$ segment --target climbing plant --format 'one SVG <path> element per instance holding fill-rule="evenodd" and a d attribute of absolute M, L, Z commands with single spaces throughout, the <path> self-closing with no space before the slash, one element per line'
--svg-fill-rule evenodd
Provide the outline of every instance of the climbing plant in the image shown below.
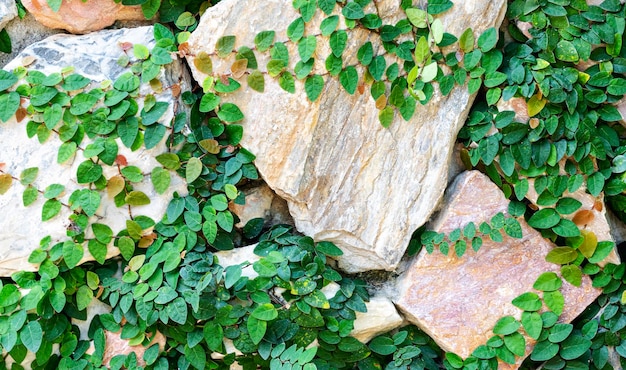
<path fill-rule="evenodd" d="M 250 45 L 234 50 L 235 35 L 220 37 L 213 54 L 195 54 L 194 67 L 209 77 L 197 89 L 182 92 L 179 85 L 163 86 L 157 77 L 176 56 L 188 54 L 186 42 L 210 2 L 122 2 L 141 6 L 148 19 L 160 11 L 161 21 L 174 23 L 172 29 L 155 25 L 155 46 L 121 45 L 126 55 L 118 61 L 129 71 L 98 85 L 68 69 L 48 75 L 27 68 L 0 72 L 0 121 L 28 119 L 24 130 L 43 145 L 49 140 L 61 140 L 57 163 L 81 158 L 74 178 L 82 188 L 73 191 L 65 202 L 63 184 L 36 187 L 39 168 L 28 168 L 17 174 L 0 165 L 0 194 L 20 185 L 26 207 L 42 197 L 41 219 L 46 223 L 67 208 L 72 225 L 64 242 L 44 238 L 29 260 L 39 265 L 38 272 L 19 272 L 0 282 L 0 343 L 4 356 L 20 364 L 29 352 L 35 354 L 33 368 L 139 368 L 228 368 L 236 361 L 246 368 L 383 368 L 497 368 L 499 361 L 514 364 L 526 355 L 527 337 L 538 342 L 522 367 L 564 368 L 568 367 L 607 368 L 626 358 L 624 302 L 624 265 L 600 265 L 615 246 L 583 228 L 603 206 L 600 197 L 624 220 L 624 150 L 622 117 L 614 105 L 624 96 L 625 55 L 622 49 L 625 9 L 618 0 L 608 0 L 594 7 L 581 0 L 514 0 L 507 9 L 509 40 L 493 27 L 476 36 L 470 28 L 458 36 L 447 33 L 438 17 L 454 6 L 450 0 L 432 0 L 421 5 L 405 0 L 399 3 L 407 17 L 393 24 L 384 24 L 372 1 L 294 0 L 293 5 L 300 15 L 287 29 L 288 40 L 276 40 L 275 30 L 262 31 Z M 319 99 L 326 81 L 336 78 L 348 94 L 364 94 L 367 87 L 385 128 L 398 116 L 410 121 L 418 104 L 427 104 L 436 92 L 446 96 L 459 84 L 480 96 L 459 136 L 466 165 L 486 172 L 511 200 L 507 215 L 499 214 L 477 227 L 473 222 L 448 234 L 419 230 L 409 252 L 448 253 L 451 247 L 461 259 L 468 247 L 478 250 L 486 237 L 498 243 L 506 236 L 520 238 L 522 218 L 558 245 L 545 259 L 561 266 L 559 273 L 547 272 L 537 277 L 532 290 L 512 300 L 521 317 L 500 317 L 493 329 L 494 336 L 465 359 L 442 351 L 416 327 L 401 328 L 364 344 L 349 336 L 357 313 L 366 311 L 366 283 L 340 275 L 326 261 L 342 253 L 336 246 L 298 235 L 285 225 L 268 229 L 257 218 L 238 230 L 228 204 L 245 202 L 239 187 L 258 179 L 253 154 L 241 147 L 243 113 L 235 104 L 222 102 L 220 95 L 238 90 L 244 80 L 254 91 L 264 92 L 266 80 L 275 79 L 283 90 L 294 93 L 299 79 L 309 100 Z M 162 221 L 133 215 L 132 209 L 150 202 L 150 196 L 134 187 L 149 177 L 155 193 L 165 194 L 175 173 L 187 180 L 189 195 L 174 194 Z M 561 289 L 564 284 L 580 286 L 587 275 L 604 293 L 578 320 L 570 324 L 557 322 L 566 304 Z M 129 209 L 125 229 L 115 235 L 109 226 L 92 221 L 104 196 L 112 196 L 117 206 Z M 167 151 L 155 157 L 160 165 L 145 173 L 119 153 L 119 147 L 152 149 L 164 139 Z M 143 355 L 118 355 L 103 364 L 107 332 L 148 347 Z M 214 253 L 255 241 L 257 260 L 222 267 Z M 71 321 L 87 319 L 87 306 L 96 298 L 112 306 L 112 311 L 94 318 L 85 341 Z M 348 41 L 356 27 L 378 34 L 381 49 L 371 41 L 358 46 L 354 65 L 345 63 Z M 161 119 L 170 107 L 157 96 L 166 89 L 182 101 L 170 123 Z M 519 98 L 527 105 L 528 119 L 499 108 L 499 102 Z M 213 71 L 213 59 L 235 55 L 235 60 L 227 73 Z M 584 191 L 599 199 L 587 210 L 573 194 Z M 319 38 L 327 38 L 331 53 L 318 55 Z M 321 17 L 320 29 L 307 34 L 307 25 L 316 17 Z M 117 246 L 122 257 L 106 260 L 110 247 Z M 259 65 L 256 53 L 269 53 L 267 66 Z M 323 61 L 324 73 L 312 73 L 316 59 Z M 87 250 L 96 262 L 78 265 Z M 164 348 L 151 341 L 160 334 L 167 338 Z M 103 176 L 105 166 L 114 167 L 114 176 Z M 151 93 L 140 93 L 140 84 L 150 84 Z M 297 55 L 289 55 L 288 44 L 296 45 Z M 59 1 L 48 1 L 57 10 Z"/>

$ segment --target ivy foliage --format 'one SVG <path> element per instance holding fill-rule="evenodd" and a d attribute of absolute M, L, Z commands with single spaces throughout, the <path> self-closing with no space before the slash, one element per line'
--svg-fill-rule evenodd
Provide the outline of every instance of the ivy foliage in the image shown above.
<path fill-rule="evenodd" d="M 160 122 L 168 106 L 154 97 L 165 88 L 156 79 L 163 67 L 185 52 L 185 43 L 209 2 L 146 1 L 122 3 L 141 6 L 148 19 L 160 12 L 161 21 L 173 24 L 173 30 L 155 25 L 155 48 L 131 44 L 119 61 L 129 72 L 97 87 L 69 68 L 51 76 L 23 68 L 10 72 L 0 71 L 0 121 L 28 117 L 27 134 L 43 144 L 52 136 L 62 141 L 56 162 L 63 163 L 82 154 L 75 181 L 85 188 L 72 192 L 67 203 L 60 200 L 65 189 L 60 183 L 37 189 L 38 168 L 27 168 L 17 175 L 0 171 L 0 194 L 21 185 L 25 207 L 43 196 L 42 222 L 57 217 L 63 206 L 72 212 L 68 240 L 56 244 L 46 237 L 28 260 L 39 265 L 38 272 L 20 272 L 0 281 L 0 347 L 15 363 L 22 363 L 29 352 L 35 354 L 34 368 L 228 368 L 236 362 L 247 368 L 396 369 L 497 369 L 499 361 L 511 364 L 522 361 L 529 338 L 537 342 L 522 368 L 612 368 L 625 360 L 624 265 L 599 266 L 615 247 L 584 228 L 602 203 L 586 210 L 571 193 L 584 190 L 594 197 L 606 196 L 609 205 L 624 220 L 625 171 L 622 117 L 614 105 L 624 96 L 624 5 L 614 0 L 591 7 L 581 0 L 511 0 L 507 12 L 511 41 L 492 28 L 477 36 L 470 28 L 458 36 L 446 33 L 438 16 L 455 5 L 449 0 L 433 0 L 419 6 L 405 0 L 399 3 L 407 18 L 385 25 L 369 1 L 295 0 L 293 4 L 300 14 L 287 29 L 288 40 L 276 41 L 276 32 L 268 29 L 255 36 L 254 44 L 234 49 L 236 36 L 226 35 L 217 42 L 215 55 L 196 54 L 194 66 L 208 76 L 198 90 L 179 92 L 190 113 L 180 111 L 171 122 Z M 447 96 L 457 84 L 480 96 L 458 138 L 466 147 L 464 162 L 487 173 L 512 201 L 507 212 L 477 226 L 473 222 L 447 234 L 419 230 L 410 251 L 416 253 L 423 246 L 429 253 L 454 251 L 461 258 L 469 247 L 478 250 L 486 237 L 497 243 L 505 237 L 521 238 L 520 217 L 558 245 L 545 259 L 561 266 L 559 271 L 540 274 L 531 290 L 511 301 L 521 315 L 501 317 L 493 328 L 493 337 L 466 359 L 442 351 L 418 328 L 408 327 L 378 336 L 365 345 L 350 336 L 357 312 L 366 312 L 367 284 L 341 275 L 326 263 L 342 253 L 335 245 L 300 236 L 282 224 L 268 229 L 259 218 L 238 229 L 229 205 L 246 201 L 238 189 L 258 179 L 253 154 L 241 147 L 243 113 L 235 104 L 222 102 L 221 95 L 240 89 L 242 77 L 253 90 L 264 92 L 266 79 L 273 77 L 284 91 L 294 93 L 299 79 L 309 100 L 318 100 L 329 77 L 337 79 L 348 94 L 363 94 L 368 87 L 383 126 L 388 127 L 397 115 L 409 121 L 418 103 L 427 104 L 437 91 Z M 105 192 L 114 197 L 117 207 L 140 207 L 151 199 L 133 186 L 148 177 L 158 195 L 168 190 L 173 172 L 188 180 L 188 196 L 175 195 L 161 221 L 130 214 L 124 230 L 115 235 L 107 225 L 91 221 Z M 566 304 L 562 291 L 564 284 L 580 286 L 586 275 L 603 294 L 579 319 L 571 323 L 558 322 Z M 130 149 L 151 148 L 165 138 L 169 150 L 156 158 L 160 165 L 147 174 L 118 155 L 120 144 Z M 371 41 L 357 47 L 357 64 L 345 65 L 344 54 L 354 28 L 368 29 L 378 35 L 382 48 L 377 54 Z M 117 355 L 105 364 L 106 333 L 117 333 L 132 344 L 146 346 L 144 355 Z M 257 241 L 254 260 L 224 268 L 215 253 Z M 94 298 L 109 304 L 113 311 L 95 316 L 85 340 L 71 320 L 84 320 Z M 514 112 L 497 109 L 499 100 L 523 99 L 529 118 L 521 120 Z M 228 76 L 214 74 L 212 58 L 235 54 Z M 321 13 L 320 33 L 306 34 L 306 24 Z M 318 46 L 321 37 L 329 39 L 330 55 L 320 56 Z M 323 59 L 326 73 L 312 74 L 315 58 Z M 255 53 L 269 53 L 271 59 L 262 70 Z M 110 246 L 118 247 L 121 257 L 105 260 Z M 79 265 L 87 247 L 96 262 Z M 140 83 L 149 83 L 155 94 L 140 95 Z M 117 175 L 105 177 L 104 166 L 117 166 Z M 536 205 L 527 205 L 531 187 L 537 195 Z M 164 347 L 151 341 L 161 333 L 167 339 Z M 289 55 L 287 43 L 296 43 L 297 55 Z M 54 10 L 60 1 L 48 1 Z"/>

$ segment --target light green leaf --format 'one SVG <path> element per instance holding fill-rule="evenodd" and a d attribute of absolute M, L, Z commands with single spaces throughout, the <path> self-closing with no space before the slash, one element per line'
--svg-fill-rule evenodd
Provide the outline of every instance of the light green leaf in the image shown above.
<path fill-rule="evenodd" d="M 186 169 L 186 179 L 188 183 L 191 183 L 197 179 L 201 174 L 203 169 L 203 165 L 200 159 L 196 157 L 191 157 L 188 161 Z"/>
<path fill-rule="evenodd" d="M 37 321 L 30 321 L 20 330 L 20 334 L 19 336 L 22 343 L 28 350 L 34 353 L 38 351 L 41 346 L 43 338 L 43 332 L 40 323 Z"/>

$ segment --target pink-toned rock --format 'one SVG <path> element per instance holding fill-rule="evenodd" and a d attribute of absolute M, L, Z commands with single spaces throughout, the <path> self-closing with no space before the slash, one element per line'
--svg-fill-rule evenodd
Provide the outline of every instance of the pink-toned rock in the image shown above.
<path fill-rule="evenodd" d="M 22 3 L 29 13 L 33 14 L 36 20 L 47 27 L 55 29 L 64 29 L 75 34 L 82 34 L 103 29 L 111 25 L 116 21 L 145 20 L 142 10 L 140 6 L 125 6 L 112 0 L 90 0 L 86 1 L 78 0 L 63 0 L 62 4 L 58 12 L 54 12 L 48 5 L 46 0 L 23 0 Z"/>
<path fill-rule="evenodd" d="M 559 272 L 559 266 L 546 262 L 544 257 L 555 246 L 529 226 L 524 220 L 520 220 L 523 233 L 523 239 L 514 239 L 504 235 L 504 242 L 498 243 L 486 239 L 478 252 L 468 249 L 464 256 L 459 258 L 453 252 L 446 256 L 436 250 L 432 255 L 423 251 L 413 259 L 398 281 L 397 307 L 404 313 L 407 320 L 415 324 L 432 337 L 444 350 L 453 352 L 465 358 L 478 346 L 485 343 L 493 334 L 492 330 L 497 320 L 504 316 L 511 315 L 519 319 L 522 312 L 510 302 L 522 293 L 533 291 L 532 285 L 540 274 L 550 271 Z M 489 219 L 498 212 L 507 212 L 508 201 L 497 186 L 477 170 L 461 174 L 449 188 L 442 211 L 431 227 L 438 232 L 449 232 L 456 228 L 462 227 L 471 221 L 478 224 Z M 562 290 L 565 300 L 565 307 L 560 320 L 568 323 L 593 302 L 600 292 L 592 287 L 589 278 L 584 277 L 582 287 L 575 287 L 564 281 Z M 532 348 L 532 343 L 528 340 L 527 355 Z"/>
<path fill-rule="evenodd" d="M 501 99 L 496 105 L 499 111 L 515 111 L 515 121 L 526 123 L 530 117 L 528 111 L 528 107 L 525 98 L 519 97 L 515 97 L 508 100 Z"/>

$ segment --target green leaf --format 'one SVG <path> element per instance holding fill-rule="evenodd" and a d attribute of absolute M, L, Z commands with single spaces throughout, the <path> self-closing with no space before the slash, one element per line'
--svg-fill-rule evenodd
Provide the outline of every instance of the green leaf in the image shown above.
<path fill-rule="evenodd" d="M 477 46 L 481 49 L 483 53 L 485 53 L 491 50 L 496 46 L 498 39 L 498 32 L 493 26 L 483 32 L 479 37 L 477 41 Z"/>
<path fill-rule="evenodd" d="M 320 27 L 323 36 L 328 36 L 332 33 L 334 32 L 338 25 L 339 21 L 339 17 L 337 15 L 333 15 L 326 18 L 321 22 Z"/>
<path fill-rule="evenodd" d="M 474 48 L 474 44 L 475 40 L 473 32 L 471 28 L 467 28 L 461 35 L 459 39 L 459 44 L 462 50 L 466 53 L 471 52 Z"/>
<path fill-rule="evenodd" d="M 59 213 L 61 209 L 61 202 L 55 199 L 48 199 L 44 204 L 42 208 L 42 221 L 47 221 L 51 219 Z"/>
<path fill-rule="evenodd" d="M 345 49 L 347 42 L 348 37 L 346 31 L 342 30 L 338 30 L 333 32 L 330 37 L 329 42 L 333 55 L 340 59 Z"/>
<path fill-rule="evenodd" d="M 397 348 L 392 339 L 388 337 L 384 336 L 379 336 L 370 341 L 368 345 L 370 349 L 374 352 L 379 354 L 385 356 L 389 355 L 395 352 Z"/>
<path fill-rule="evenodd" d="M 69 269 L 73 268 L 78 265 L 78 264 L 84 255 L 84 251 L 81 245 L 70 240 L 63 243 L 63 247 L 62 251 L 64 260 Z"/>
<path fill-rule="evenodd" d="M 573 198 L 568 197 L 564 197 L 559 199 L 556 206 L 556 210 L 561 214 L 570 214 L 576 211 L 582 206 L 581 202 Z"/>
<path fill-rule="evenodd" d="M 308 36 L 299 40 L 298 45 L 298 50 L 301 60 L 305 63 L 310 60 L 315 52 L 317 45 L 317 40 L 315 36 Z"/>
<path fill-rule="evenodd" d="M 330 304 L 324 293 L 318 290 L 316 290 L 304 297 L 304 301 L 311 306 L 319 308 L 326 309 L 330 308 Z"/>
<path fill-rule="evenodd" d="M 579 266 L 573 265 L 566 265 L 561 267 L 561 274 L 566 281 L 575 286 L 578 287 L 582 284 L 582 272 Z"/>
<path fill-rule="evenodd" d="M 284 90 L 290 93 L 295 93 L 295 81 L 293 76 L 288 72 L 284 72 L 280 75 L 279 80 L 279 86 Z"/>
<path fill-rule="evenodd" d="M 169 104 L 166 102 L 156 102 L 154 106 L 150 110 L 146 112 L 144 107 L 141 112 L 142 123 L 147 126 L 147 125 L 151 125 L 157 122 L 169 108 Z"/>
<path fill-rule="evenodd" d="M 137 190 L 134 190 L 126 194 L 125 198 L 124 198 L 126 203 L 131 206 L 137 206 L 146 205 L 151 203 L 150 199 L 146 194 L 142 192 Z"/>
<path fill-rule="evenodd" d="M 156 46 L 152 49 L 152 53 L 150 59 L 151 62 L 158 66 L 163 65 L 170 64 L 173 60 L 170 51 L 169 51 L 164 48 L 157 46 Z"/>
<path fill-rule="evenodd" d="M 541 300 L 537 294 L 532 292 L 526 292 L 512 300 L 512 304 L 521 309 L 525 311 L 538 311 L 542 306 Z"/>
<path fill-rule="evenodd" d="M 173 153 L 164 153 L 157 156 L 156 155 L 156 160 L 162 165 L 166 168 L 170 170 L 178 170 L 180 167 L 180 161 L 179 156 Z"/>
<path fill-rule="evenodd" d="M 22 196 L 23 204 L 24 206 L 28 206 L 35 202 L 39 194 L 37 190 L 31 186 L 28 186 L 24 191 Z"/>
<path fill-rule="evenodd" d="M 428 27 L 428 21 L 429 21 L 427 12 L 421 9 L 415 8 L 406 8 L 405 12 L 409 20 L 415 27 L 420 28 L 424 28 Z"/>
<path fill-rule="evenodd" d="M 207 363 L 206 353 L 201 346 L 195 346 L 192 348 L 189 347 L 189 345 L 185 345 L 184 348 L 185 359 L 195 368 L 199 370 L 203 370 L 207 367 L 206 363 Z"/>
<path fill-rule="evenodd" d="M 517 321 L 514 317 L 510 316 L 505 316 L 498 320 L 493 329 L 493 333 L 501 335 L 507 335 L 516 332 L 520 326 L 520 322 Z"/>
<path fill-rule="evenodd" d="M 385 128 L 389 127 L 393 121 L 394 117 L 394 112 L 392 107 L 388 106 L 387 106 L 379 112 L 379 121 L 381 125 Z"/>
<path fill-rule="evenodd" d="M 176 297 L 172 302 L 167 305 L 167 313 L 170 319 L 175 322 L 182 325 L 187 321 L 187 313 L 188 315 L 187 305 L 183 297 Z"/>
<path fill-rule="evenodd" d="M 379 56 L 374 57 L 369 65 L 369 69 L 368 67 L 369 72 L 376 81 L 380 81 L 386 69 L 386 62 L 383 56 L 379 54 Z"/>
<path fill-rule="evenodd" d="M 342 13 L 345 18 L 351 20 L 357 20 L 362 18 L 366 15 L 365 14 L 362 7 L 356 2 L 350 2 L 346 4 L 342 10 Z"/>
<path fill-rule="evenodd" d="M 536 344 L 532 351 L 530 356 L 533 361 L 542 362 L 549 360 L 556 356 L 559 351 L 559 345 L 552 343 L 548 341 L 541 341 Z"/>
<path fill-rule="evenodd" d="M 274 41 L 275 35 L 275 31 L 263 31 L 256 35 L 254 41 L 256 47 L 259 52 L 263 52 L 269 49 L 272 45 Z"/>
<path fill-rule="evenodd" d="M 553 227 L 553 231 L 558 235 L 564 237 L 575 237 L 580 235 L 580 231 L 576 224 L 569 220 L 565 219 L 561 219 L 557 225 Z"/>
<path fill-rule="evenodd" d="M 186 168 L 185 177 L 188 183 L 191 183 L 197 179 L 201 174 L 204 166 L 199 158 L 196 157 L 192 157 L 188 160 Z"/>
<path fill-rule="evenodd" d="M 543 327 L 543 322 L 539 313 L 535 312 L 526 312 L 528 311 L 522 313 L 521 322 L 527 334 L 532 338 L 536 340 L 540 337 Z"/>
<path fill-rule="evenodd" d="M 570 263 L 574 261 L 578 258 L 578 252 L 570 247 L 556 247 L 549 251 L 546 257 L 545 256 L 546 261 L 557 264 L 562 265 Z"/>
<path fill-rule="evenodd" d="M 20 106 L 20 95 L 15 92 L 3 93 L 5 94 L 0 95 L 0 121 L 6 122 L 13 117 Z"/>
<path fill-rule="evenodd" d="M 564 297 L 560 291 L 556 290 L 557 291 L 544 292 L 544 302 L 548 308 L 556 314 L 561 315 L 563 311 L 564 305 Z"/>
<path fill-rule="evenodd" d="M 228 232 L 231 232 L 233 228 L 234 224 L 234 219 L 231 212 L 229 211 L 222 211 L 217 214 L 217 222 L 220 227 L 224 230 Z"/>
<path fill-rule="evenodd" d="M 561 349 L 559 353 L 562 358 L 566 360 L 573 360 L 578 358 L 585 354 L 592 344 L 591 340 L 578 335 L 572 335 L 563 342 L 561 344 Z"/>
<path fill-rule="evenodd" d="M 78 310 L 81 311 L 85 309 L 91 302 L 93 298 L 93 291 L 86 285 L 85 285 L 80 286 L 80 287 L 76 293 L 76 301 Z"/>
<path fill-rule="evenodd" d="M 141 5 L 142 11 L 145 18 L 146 19 L 152 19 L 157 13 L 161 5 L 161 0 L 148 0 L 142 4 Z"/>
<path fill-rule="evenodd" d="M 249 87 L 258 92 L 264 92 L 265 82 L 264 74 L 261 72 L 257 70 L 251 72 L 249 76 L 247 78 L 247 82 Z"/>
<path fill-rule="evenodd" d="M 269 261 L 265 259 L 260 260 L 253 263 L 253 270 L 257 272 L 261 277 L 272 277 L 276 275 L 277 273 L 277 269 L 275 265 Z"/>
<path fill-rule="evenodd" d="M 269 321 L 273 320 L 278 317 L 278 312 L 274 306 L 270 303 L 260 304 L 250 315 L 258 320 Z"/>
<path fill-rule="evenodd" d="M 427 9 L 429 14 L 434 15 L 442 13 L 446 11 L 452 7 L 454 5 L 452 1 L 448 0 L 429 0 Z"/>
<path fill-rule="evenodd" d="M 87 86 L 91 81 L 90 79 L 83 76 L 79 74 L 74 73 L 64 78 L 63 85 L 62 83 L 62 88 L 67 91 L 73 91 L 81 89 Z"/>
<path fill-rule="evenodd" d="M 135 244 L 131 238 L 126 236 L 119 238 L 117 245 L 123 258 L 126 260 L 130 260 L 132 257 L 134 253 L 135 248 Z"/>
<path fill-rule="evenodd" d="M 126 72 L 118 77 L 114 83 L 114 88 L 121 91 L 127 92 L 131 92 L 139 88 L 140 84 L 140 80 L 137 76 L 130 72 Z"/>
<path fill-rule="evenodd" d="M 293 42 L 297 42 L 301 39 L 304 34 L 305 28 L 305 24 L 304 20 L 300 17 L 295 20 L 291 23 L 290 24 L 287 29 L 287 35 L 289 39 Z M 277 58 L 272 57 L 275 59 Z"/>
<path fill-rule="evenodd" d="M 352 66 L 347 66 L 339 75 L 340 83 L 349 94 L 355 94 L 358 83 L 359 77 L 356 68 Z"/>
<path fill-rule="evenodd" d="M 320 95 L 323 89 L 324 85 L 324 78 L 319 75 L 312 75 L 307 78 L 304 85 L 306 94 L 308 99 L 312 102 L 316 101 Z"/>
<path fill-rule="evenodd" d="M 247 327 L 250 337 L 254 344 L 260 343 L 264 336 L 267 330 L 267 321 L 260 320 L 250 315 L 247 322 Z"/>
<path fill-rule="evenodd" d="M 19 336 L 22 343 L 28 350 L 34 353 L 38 351 L 41 346 L 43 338 L 43 333 L 42 328 L 39 321 L 29 321 L 20 331 Z"/>
<path fill-rule="evenodd" d="M 573 43 L 562 38 L 557 44 L 555 50 L 555 55 L 557 59 L 567 62 L 576 62 L 580 59 L 576 48 Z"/>
<path fill-rule="evenodd" d="M 546 208 L 541 210 L 540 210 L 533 214 L 528 221 L 528 223 L 531 227 L 539 229 L 546 229 L 554 226 L 558 224 L 561 219 L 558 213 L 552 208 Z"/>
<path fill-rule="evenodd" d="M 520 333 L 516 332 L 511 334 L 504 336 L 504 342 L 506 347 L 514 354 L 518 356 L 522 356 L 525 354 L 526 344 L 525 339 Z"/>
<path fill-rule="evenodd" d="M 57 124 L 61 121 L 63 114 L 63 109 L 60 104 L 55 103 L 44 110 L 44 114 L 43 116 L 46 127 L 51 130 L 55 128 Z"/>
<path fill-rule="evenodd" d="M 70 112 L 74 115 L 81 115 L 86 113 L 90 111 L 100 99 L 96 96 L 88 93 L 79 93 L 71 99 L 71 103 Z"/>
<path fill-rule="evenodd" d="M 156 167 L 152 170 L 151 177 L 151 181 L 155 189 L 158 194 L 164 194 L 170 186 L 171 178 L 169 171 L 166 170 L 161 167 Z"/>
<path fill-rule="evenodd" d="M 107 245 L 94 239 L 92 239 L 88 241 L 88 249 L 89 253 L 93 256 L 95 260 L 101 264 L 105 263 L 107 252 Z"/>
<path fill-rule="evenodd" d="M 552 291 L 556 290 L 560 288 L 562 284 L 562 281 L 555 272 L 546 272 L 541 274 L 535 282 L 533 288 L 543 291 Z"/>
<path fill-rule="evenodd" d="M 321 241 L 316 244 L 316 250 L 328 256 L 335 257 L 343 255 L 343 254 L 342 250 L 337 247 L 336 245 L 331 242 L 325 241 Z"/>
<path fill-rule="evenodd" d="M 0 92 L 5 90 L 17 83 L 19 79 L 18 78 L 15 74 L 4 70 L 0 70 Z"/>
<path fill-rule="evenodd" d="M 573 329 L 573 325 L 565 323 L 556 323 L 551 329 L 550 327 L 549 333 L 548 340 L 553 343 L 559 343 L 565 340 L 569 336 Z"/>
<path fill-rule="evenodd" d="M 225 103 L 221 105 L 220 109 L 217 114 L 219 118 L 223 121 L 231 123 L 237 122 L 243 120 L 244 116 L 243 114 L 237 105 L 230 103 Z"/>
<path fill-rule="evenodd" d="M 587 189 L 589 193 L 595 197 L 597 197 L 603 189 L 605 181 L 605 179 L 603 175 L 599 172 L 596 172 L 587 178 Z"/>

